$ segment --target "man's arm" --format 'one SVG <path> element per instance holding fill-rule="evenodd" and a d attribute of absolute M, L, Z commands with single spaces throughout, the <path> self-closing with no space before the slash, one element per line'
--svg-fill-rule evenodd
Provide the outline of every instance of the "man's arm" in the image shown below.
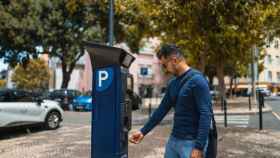
<path fill-rule="evenodd" d="M 167 90 L 167 91 L 160 104 L 160 105 L 156 111 L 154 112 L 149 120 L 144 126 L 141 130 L 134 132 L 130 135 L 129 140 L 131 142 L 135 144 L 136 144 L 140 143 L 146 134 L 150 131 L 161 121 L 171 108 L 172 106 L 172 100 L 170 96 L 170 83 L 167 89 Z"/>
<path fill-rule="evenodd" d="M 171 109 L 172 105 L 172 100 L 170 94 L 171 89 L 170 84 L 167 89 L 167 91 L 162 100 L 159 106 L 156 110 L 152 115 L 150 119 L 148 121 L 140 131 L 141 131 L 143 135 L 145 135 L 155 127 L 164 117 L 169 111 Z"/>
<path fill-rule="evenodd" d="M 198 132 L 195 144 L 195 148 L 200 150 L 204 150 L 203 149 L 206 143 L 209 133 L 210 126 L 211 122 L 211 112 L 210 108 L 212 108 L 211 105 L 211 99 L 210 92 L 207 81 L 205 80 L 203 76 L 199 75 L 193 78 L 195 85 L 193 92 L 194 92 L 195 102 L 196 102 L 199 114 L 199 118 Z"/>

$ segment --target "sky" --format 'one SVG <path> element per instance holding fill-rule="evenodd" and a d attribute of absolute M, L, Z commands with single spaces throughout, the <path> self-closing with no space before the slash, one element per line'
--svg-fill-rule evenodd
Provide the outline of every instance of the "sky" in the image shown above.
<path fill-rule="evenodd" d="M 7 69 L 7 64 L 5 64 L 3 63 L 3 59 L 0 59 L 0 71 L 5 70 L 3 69 Z"/>

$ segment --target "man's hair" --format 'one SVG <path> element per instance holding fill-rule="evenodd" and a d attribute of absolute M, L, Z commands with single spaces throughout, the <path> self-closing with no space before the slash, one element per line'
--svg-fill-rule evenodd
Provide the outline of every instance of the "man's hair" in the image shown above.
<path fill-rule="evenodd" d="M 183 58 L 183 54 L 179 48 L 174 44 L 163 44 L 157 54 L 158 59 L 161 59 L 162 57 L 166 58 L 172 55 L 176 55 L 177 58 Z"/>

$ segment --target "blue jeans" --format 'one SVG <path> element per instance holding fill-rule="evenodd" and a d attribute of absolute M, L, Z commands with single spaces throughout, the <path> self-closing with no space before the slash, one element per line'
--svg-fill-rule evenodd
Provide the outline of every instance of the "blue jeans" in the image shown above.
<path fill-rule="evenodd" d="M 195 144 L 194 141 L 195 140 L 184 140 L 178 139 L 172 136 L 171 135 L 166 145 L 165 153 L 164 158 L 190 158 L 192 150 L 193 149 Z M 203 154 L 205 158 L 205 155 L 207 147 L 208 142 L 205 146 L 203 153 Z"/>

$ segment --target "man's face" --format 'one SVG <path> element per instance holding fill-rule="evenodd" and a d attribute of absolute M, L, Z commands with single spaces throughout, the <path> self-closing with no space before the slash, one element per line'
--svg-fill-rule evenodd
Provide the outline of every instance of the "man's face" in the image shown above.
<path fill-rule="evenodd" d="M 174 74 L 176 74 L 176 57 L 171 56 L 169 57 L 168 57 L 164 58 L 166 57 L 161 57 L 160 59 L 160 63 L 163 68 L 169 73 Z"/>

